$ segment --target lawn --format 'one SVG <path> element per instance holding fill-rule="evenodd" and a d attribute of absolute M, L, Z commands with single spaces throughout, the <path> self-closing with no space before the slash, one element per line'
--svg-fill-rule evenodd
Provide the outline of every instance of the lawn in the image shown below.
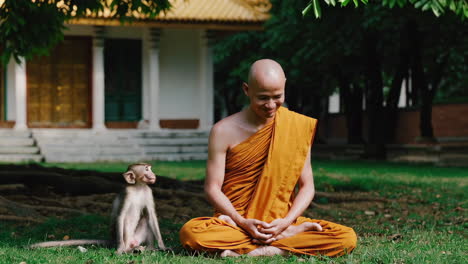
<path fill-rule="evenodd" d="M 161 219 L 161 227 L 166 244 L 174 249 L 174 253 L 154 252 L 147 252 L 137 255 L 115 256 L 112 249 L 87 247 L 87 252 L 82 253 L 76 248 L 58 248 L 34 250 L 24 249 L 24 245 L 54 237 L 59 240 L 66 235 L 75 238 L 106 238 L 108 221 L 106 215 L 80 215 L 68 218 L 52 218 L 41 224 L 5 222 L 0 222 L 0 263 L 89 263 L 294 263 L 298 262 L 319 263 L 468 263 L 467 218 L 468 168 L 444 168 L 427 165 L 411 165 L 365 161 L 320 161 L 313 161 L 314 175 L 317 195 L 313 205 L 304 214 L 310 217 L 325 219 L 353 227 L 359 237 L 358 246 L 352 254 L 337 258 L 311 257 L 298 256 L 253 258 L 247 257 L 222 259 L 206 255 L 195 256 L 179 247 L 177 231 L 183 223 L 164 218 Z M 192 161 L 190 162 L 152 162 L 156 174 L 186 181 L 203 179 L 205 162 Z M 110 163 L 102 164 L 42 164 L 48 166 L 58 166 L 69 169 L 92 170 L 107 172 L 122 172 L 128 164 Z M 192 213 L 196 216 L 197 208 L 193 208 Z"/>

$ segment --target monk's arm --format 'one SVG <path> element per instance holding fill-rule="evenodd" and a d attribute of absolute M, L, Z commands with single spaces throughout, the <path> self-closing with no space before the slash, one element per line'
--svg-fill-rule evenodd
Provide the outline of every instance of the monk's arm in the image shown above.
<path fill-rule="evenodd" d="M 234 222 L 245 230 L 255 238 L 262 239 L 267 239 L 271 237 L 271 235 L 262 234 L 257 230 L 257 225 L 261 225 L 266 227 L 270 225 L 266 223 L 255 219 L 246 219 L 239 214 L 234 207 L 231 202 L 222 191 L 222 186 L 224 181 L 225 161 L 228 147 L 228 143 L 223 141 L 227 138 L 223 133 L 222 128 L 220 128 L 215 125 L 210 134 L 208 149 L 208 156 L 205 182 L 204 189 L 210 203 L 221 213 L 230 217 Z"/>
<path fill-rule="evenodd" d="M 315 189 L 312 168 L 310 158 L 311 149 L 309 148 L 308 154 L 299 180 L 299 189 L 294 201 L 290 210 L 285 218 L 291 223 L 295 221 L 309 206 L 312 201 L 315 194 Z"/>
<path fill-rule="evenodd" d="M 264 229 L 260 229 L 261 232 L 270 233 L 274 237 L 280 234 L 288 227 L 307 209 L 311 202 L 314 196 L 315 192 L 314 182 L 312 169 L 310 159 L 310 154 L 311 150 L 309 149 L 308 154 L 300 177 L 298 182 L 299 184 L 299 190 L 295 198 L 291 208 L 285 218 L 276 219 L 270 223 L 272 227 Z"/>

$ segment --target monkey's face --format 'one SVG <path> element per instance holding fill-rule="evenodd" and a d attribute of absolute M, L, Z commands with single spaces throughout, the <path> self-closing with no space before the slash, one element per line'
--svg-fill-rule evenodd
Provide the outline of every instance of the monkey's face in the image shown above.
<path fill-rule="evenodd" d="M 149 184 L 154 184 L 156 180 L 156 175 L 152 172 L 151 167 L 152 166 L 144 166 L 142 173 L 142 177 L 141 180 L 146 183 Z"/>
<path fill-rule="evenodd" d="M 130 165 L 127 172 L 123 173 L 124 179 L 126 180 L 128 184 L 151 184 L 155 183 L 156 179 L 156 175 L 152 172 L 151 167 L 151 165 L 147 164 L 132 164 L 134 165 Z"/>

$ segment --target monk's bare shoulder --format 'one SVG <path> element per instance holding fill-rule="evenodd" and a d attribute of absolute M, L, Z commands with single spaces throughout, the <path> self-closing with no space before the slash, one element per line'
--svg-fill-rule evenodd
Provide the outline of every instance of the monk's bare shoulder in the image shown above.
<path fill-rule="evenodd" d="M 227 150 L 233 145 L 237 143 L 239 136 L 239 127 L 238 125 L 241 121 L 243 117 L 243 112 L 238 112 L 223 119 L 217 122 L 212 128 L 210 134 L 210 144 L 220 145 L 223 149 Z"/>

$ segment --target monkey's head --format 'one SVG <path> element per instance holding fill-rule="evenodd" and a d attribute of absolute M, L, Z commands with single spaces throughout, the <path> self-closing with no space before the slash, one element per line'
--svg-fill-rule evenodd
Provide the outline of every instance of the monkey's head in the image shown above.
<path fill-rule="evenodd" d="M 151 167 L 151 165 L 146 163 L 136 163 L 138 164 L 133 164 L 128 166 L 127 170 L 123 175 L 125 179 L 128 184 L 154 184 L 156 180 L 156 175 L 152 172 Z"/>

